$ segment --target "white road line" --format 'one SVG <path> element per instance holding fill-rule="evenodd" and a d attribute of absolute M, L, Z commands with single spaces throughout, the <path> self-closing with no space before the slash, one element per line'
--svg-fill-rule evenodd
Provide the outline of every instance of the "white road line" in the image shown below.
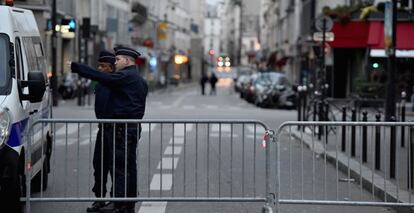
<path fill-rule="evenodd" d="M 174 124 L 174 136 L 184 136 L 184 129 L 187 132 L 191 132 L 193 128 L 194 125 L 192 124 Z"/>
<path fill-rule="evenodd" d="M 239 137 L 239 135 L 234 133 L 233 134 L 233 135 L 229 133 L 223 133 L 222 131 L 221 136 L 223 138 L 229 138 L 233 137 L 234 138 Z M 212 132 L 214 133 L 210 133 L 210 137 L 220 137 L 220 136 L 219 132 Z"/>
<path fill-rule="evenodd" d="M 157 169 L 161 169 L 161 162 L 162 164 L 162 170 L 167 170 L 176 169 L 178 164 L 179 158 L 177 157 L 171 158 L 173 157 L 164 157 L 163 156 L 162 161 L 159 162 Z M 173 162 L 174 160 L 174 164 L 173 166 Z"/>
<path fill-rule="evenodd" d="M 197 108 L 193 105 L 186 105 L 181 108 L 183 109 L 188 110 L 192 110 Z"/>
<path fill-rule="evenodd" d="M 160 109 L 170 109 L 174 107 L 171 105 L 163 105 L 158 108 Z"/>
<path fill-rule="evenodd" d="M 55 140 L 54 145 L 59 146 L 65 146 L 67 144 L 69 146 L 75 144 L 77 140 L 73 138 L 68 138 L 66 143 L 66 139 L 59 139 Z"/>
<path fill-rule="evenodd" d="M 167 203 L 168 202 L 143 202 L 141 205 L 139 210 L 138 213 L 163 213 L 166 211 Z"/>
<path fill-rule="evenodd" d="M 59 128 L 56 132 L 56 136 L 66 135 L 64 134 L 70 135 L 78 131 L 78 125 L 76 124 L 68 124 L 67 127 L 68 130 L 66 134 L 66 125 L 63 126 Z M 84 124 L 80 124 L 79 126 L 79 130 L 80 130 L 86 125 Z"/>
<path fill-rule="evenodd" d="M 256 125 L 256 134 L 264 134 L 265 132 L 265 130 L 262 126 Z M 247 125 L 246 127 L 248 130 L 250 132 L 254 134 L 254 125 Z"/>
<path fill-rule="evenodd" d="M 222 134 L 224 132 L 231 132 L 231 125 L 229 124 L 221 124 L 221 130 Z M 211 131 L 214 132 L 219 132 L 220 130 L 220 125 L 218 124 L 213 124 L 211 128 Z"/>
<path fill-rule="evenodd" d="M 174 146 L 174 149 L 173 149 L 173 146 L 168 146 L 165 151 L 164 154 L 165 155 L 173 155 L 173 150 L 174 150 L 174 155 L 180 155 L 182 150 L 182 147 L 180 146 Z"/>
<path fill-rule="evenodd" d="M 97 138 L 92 137 L 94 138 L 89 139 L 89 138 L 84 140 L 80 142 L 80 146 L 82 146 L 89 145 L 89 144 L 94 142 L 96 139 Z"/>
<path fill-rule="evenodd" d="M 178 98 L 172 103 L 172 107 L 174 108 L 178 107 L 181 103 L 187 96 L 188 94 L 187 92 L 187 95 L 185 95 L 181 94 L 179 98 Z"/>
<path fill-rule="evenodd" d="M 208 109 L 217 109 L 220 108 L 216 105 L 206 105 L 205 108 Z"/>
<path fill-rule="evenodd" d="M 151 130 L 149 128 L 150 125 L 148 124 L 142 124 L 142 132 L 147 132 L 151 131 L 151 132 L 154 130 L 157 125 L 158 124 L 151 124 Z"/>
<path fill-rule="evenodd" d="M 184 138 L 182 137 L 175 137 L 174 139 L 174 145 L 183 145 L 184 143 Z M 171 138 L 169 142 L 170 146 L 171 145 L 173 144 L 173 139 Z"/>
<path fill-rule="evenodd" d="M 159 191 L 160 189 L 163 191 L 167 191 L 171 190 L 172 184 L 172 174 L 162 174 L 162 179 L 160 183 L 161 174 L 154 174 L 154 175 L 150 184 L 150 190 Z M 162 184 L 162 188 L 160 188 L 161 186 L 161 182 Z"/>

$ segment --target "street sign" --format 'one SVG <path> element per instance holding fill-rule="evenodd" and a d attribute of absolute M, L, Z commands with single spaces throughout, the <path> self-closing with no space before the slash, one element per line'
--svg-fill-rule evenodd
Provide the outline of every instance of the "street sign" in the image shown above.
<path fill-rule="evenodd" d="M 334 41 L 334 33 L 332 32 L 325 32 L 325 42 L 330 42 Z M 321 32 L 315 32 L 313 35 L 313 40 L 316 41 L 323 41 L 323 33 Z"/>
<path fill-rule="evenodd" d="M 321 16 L 318 16 L 315 22 L 315 26 L 317 30 L 322 32 L 323 31 L 331 31 L 333 27 L 333 21 L 329 16 L 323 15 L 319 15 Z"/>

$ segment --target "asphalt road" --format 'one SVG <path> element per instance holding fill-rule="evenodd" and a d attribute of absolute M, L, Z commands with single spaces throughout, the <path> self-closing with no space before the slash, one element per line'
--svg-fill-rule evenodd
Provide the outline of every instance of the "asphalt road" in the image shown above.
<path fill-rule="evenodd" d="M 266 176 L 265 169 L 266 159 L 265 150 L 262 146 L 262 137 L 265 129 L 260 125 L 247 124 L 201 124 L 193 123 L 177 125 L 155 123 L 144 126 L 143 134 L 138 146 L 138 188 L 141 197 L 264 197 Z M 296 110 L 260 109 L 239 98 L 238 94 L 233 92 L 230 79 L 220 79 L 217 96 L 201 96 L 198 85 L 189 85 L 170 90 L 151 93 L 147 100 L 146 119 L 252 119 L 262 121 L 271 129 L 276 129 L 283 121 L 296 120 Z M 314 155 L 297 141 L 284 134 L 280 145 L 281 199 L 313 199 L 346 200 L 376 200 L 367 192 L 361 191 L 359 185 L 338 182 L 337 177 L 344 178 L 346 174 L 337 173 L 335 167 L 324 162 L 323 158 Z M 83 124 L 66 126 L 58 123 L 54 145 L 53 156 L 51 161 L 52 171 L 49 175 L 49 187 L 45 192 L 32 194 L 35 197 L 94 197 L 90 190 L 93 183 L 92 156 L 96 132 L 96 125 Z M 259 212 L 264 203 L 177 203 L 169 202 L 157 203 L 145 202 L 137 204 L 135 212 Z M 280 212 L 392 212 L 395 210 L 379 207 L 352 207 L 297 205 L 281 205 Z M 75 100 L 59 104 L 61 105 L 53 110 L 55 118 L 94 118 L 93 107 L 77 107 Z M 89 203 L 82 202 L 70 203 L 49 203 L 32 203 L 32 212 L 62 212 L 84 212 Z M 268 177 L 274 191 L 276 162 L 275 154 L 276 148 L 272 143 L 269 156 L 271 172 Z"/>

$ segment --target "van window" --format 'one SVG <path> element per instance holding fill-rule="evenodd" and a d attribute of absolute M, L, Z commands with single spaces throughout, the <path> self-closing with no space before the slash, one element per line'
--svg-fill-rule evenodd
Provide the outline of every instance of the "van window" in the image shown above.
<path fill-rule="evenodd" d="M 22 42 L 24 43 L 25 52 L 28 60 L 28 72 L 35 71 L 42 71 L 42 72 L 46 70 L 46 64 L 42 63 L 46 60 L 44 60 L 45 57 L 43 49 L 41 44 L 41 40 L 40 37 L 24 37 Z"/>
<path fill-rule="evenodd" d="M 9 63 L 10 59 L 10 54 L 9 47 L 10 47 L 8 38 L 5 34 L 0 34 L 0 95 L 6 95 L 10 93 L 11 86 L 10 81 L 11 83 L 11 76 Z"/>
<path fill-rule="evenodd" d="M 15 43 L 16 57 L 16 78 L 19 80 L 24 80 L 24 75 L 22 59 L 21 46 L 20 40 L 18 39 L 17 38 Z"/>

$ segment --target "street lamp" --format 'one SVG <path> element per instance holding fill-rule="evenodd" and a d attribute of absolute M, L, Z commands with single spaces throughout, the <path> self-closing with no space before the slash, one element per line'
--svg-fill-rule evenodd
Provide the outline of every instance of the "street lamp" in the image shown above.
<path fill-rule="evenodd" d="M 52 94 L 53 106 L 58 106 L 58 91 L 57 86 L 58 88 L 57 69 L 57 33 L 56 29 L 57 21 L 57 9 L 56 0 L 53 0 L 52 3 L 52 71 L 51 82 Z"/>

